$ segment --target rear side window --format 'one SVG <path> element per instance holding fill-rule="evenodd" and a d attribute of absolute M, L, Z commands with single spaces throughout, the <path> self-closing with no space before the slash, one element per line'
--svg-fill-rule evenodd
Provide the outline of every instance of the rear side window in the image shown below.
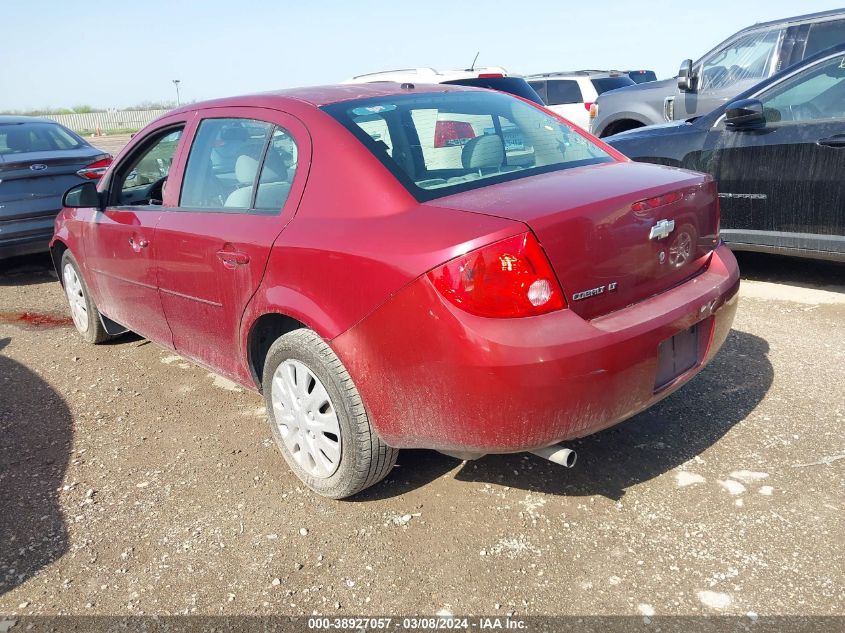
<path fill-rule="evenodd" d="M 599 95 L 605 92 L 636 84 L 630 77 L 624 76 L 618 76 L 616 77 L 596 78 L 591 80 L 592 83 L 596 91 Z"/>
<path fill-rule="evenodd" d="M 530 81 L 529 84 L 537 93 L 540 97 L 543 100 L 544 104 L 548 104 L 548 97 L 547 92 L 546 81 Z"/>
<path fill-rule="evenodd" d="M 804 54 L 805 58 L 813 55 L 832 46 L 845 42 L 845 20 L 834 20 L 812 24 L 810 28 Z"/>
<path fill-rule="evenodd" d="M 576 81 L 572 80 L 549 80 L 547 83 L 547 91 L 548 105 L 559 105 L 583 103 L 583 97 L 580 89 Z"/>
<path fill-rule="evenodd" d="M 23 153 L 62 150 L 71 150 L 86 146 L 83 141 L 57 124 L 45 122 L 0 124 L 0 155 Z"/>
<path fill-rule="evenodd" d="M 539 104 L 540 105 L 545 105 L 541 98 L 528 82 L 524 79 L 519 77 L 478 77 L 442 82 L 446 84 L 460 85 L 497 90 L 513 94 Z"/>
<path fill-rule="evenodd" d="M 239 213 L 280 213 L 289 193 L 298 157 L 296 145 L 287 131 L 270 123 L 256 120 L 223 118 L 202 120 L 192 144 L 183 180 L 180 207 L 192 209 Z"/>

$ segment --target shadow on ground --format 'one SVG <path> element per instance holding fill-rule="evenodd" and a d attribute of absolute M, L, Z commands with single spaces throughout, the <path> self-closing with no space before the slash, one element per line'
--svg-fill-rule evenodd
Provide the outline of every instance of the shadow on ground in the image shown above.
<path fill-rule="evenodd" d="M 752 252 L 736 252 L 736 256 L 743 279 L 787 284 L 806 288 L 845 292 L 845 263 Z"/>
<path fill-rule="evenodd" d="M 763 338 L 733 330 L 719 354 L 699 375 L 678 391 L 644 412 L 612 428 L 567 444 L 579 452 L 576 468 L 566 469 L 535 456 L 523 454 L 489 455 L 479 460 L 465 462 L 454 477 L 461 481 L 495 483 L 525 490 L 569 496 L 599 495 L 613 499 L 621 499 L 627 488 L 661 475 L 698 455 L 717 442 L 727 431 L 747 417 L 769 390 L 773 381 L 773 369 L 768 357 L 769 345 Z M 425 485 L 459 465 L 460 461 L 432 451 L 402 451 L 398 466 L 383 483 L 354 497 L 360 501 L 393 497 Z"/>
<path fill-rule="evenodd" d="M 16 587 L 62 556 L 68 550 L 68 536 L 59 502 L 58 491 L 62 485 L 72 446 L 72 420 L 70 411 L 61 396 L 39 376 L 16 361 L 3 355 L 2 351 L 12 340 L 3 337 L 0 341 L 0 460 L 0 595 Z"/>
<path fill-rule="evenodd" d="M 47 283 L 55 283 L 57 279 L 49 253 L 43 253 L 35 255 L 16 257 L 0 260 L 0 286 L 20 286 Z"/>

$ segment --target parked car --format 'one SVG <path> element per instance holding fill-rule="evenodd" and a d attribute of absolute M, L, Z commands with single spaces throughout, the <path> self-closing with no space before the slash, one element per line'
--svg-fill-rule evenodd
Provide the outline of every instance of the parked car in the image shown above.
<path fill-rule="evenodd" d="M 548 108 L 586 130 L 589 126 L 589 115 L 592 104 L 604 92 L 635 85 L 633 80 L 625 74 L 617 71 L 581 70 L 579 71 L 547 73 L 526 76 L 528 83 L 540 96 Z"/>
<path fill-rule="evenodd" d="M 313 490 L 336 499 L 354 494 L 387 475 L 400 448 L 431 448 L 468 458 L 491 452 L 540 451 L 620 422 L 677 390 L 713 358 L 729 332 L 737 304 L 738 272 L 733 254 L 719 242 L 716 190 L 711 176 L 633 162 L 536 105 L 501 92 L 453 86 L 402 88 L 395 82 L 307 88 L 193 104 L 166 114 L 132 139 L 101 180 L 69 189 L 51 249 L 78 331 L 87 341 L 99 344 L 127 328 L 264 395 L 274 437 L 290 468 Z M 264 129 L 264 148 L 256 160 L 249 140 L 234 165 L 235 185 L 211 168 L 210 156 L 227 129 L 240 125 Z M 489 130 L 459 146 L 459 161 L 442 168 L 437 121 L 455 122 L 459 116 L 487 117 Z M 138 186 L 128 178 L 150 155 L 170 167 L 157 181 Z M 509 148 L 501 129 L 518 128 L 522 148 Z M 573 454 L 557 447 L 550 456 L 571 465 Z M 378 119 L 383 123 L 378 139 L 368 127 Z"/>
<path fill-rule="evenodd" d="M 845 41 L 845 8 L 753 25 L 740 31 L 718 45 L 695 62 L 688 60 L 683 61 L 677 78 L 647 83 L 602 96 L 596 102 L 591 112 L 590 132 L 601 137 L 644 126 L 705 115 L 762 80 L 820 51 Z"/>
<path fill-rule="evenodd" d="M 54 122 L 42 118 L 0 115 L 0 259 L 14 256 L 47 251 L 55 219 L 61 208 L 61 197 L 71 185 L 88 180 L 97 180 L 110 162 L 112 157 L 91 145 L 72 131 Z"/>
<path fill-rule="evenodd" d="M 626 74 L 637 84 L 645 83 L 658 80 L 655 72 L 651 70 L 628 70 L 623 72 Z"/>
<path fill-rule="evenodd" d="M 760 83 L 710 114 L 691 120 L 643 128 L 608 137 L 606 141 L 634 160 L 687 168 L 711 173 L 718 181 L 722 215 L 722 237 L 734 250 L 753 250 L 845 261 L 845 127 L 845 47 L 844 43 L 816 55 Z"/>
<path fill-rule="evenodd" d="M 349 79 L 343 83 L 367 83 L 389 81 L 400 83 L 425 84 L 438 84 L 459 85 L 490 89 L 513 94 L 533 102 L 543 105 L 543 101 L 531 86 L 522 77 L 509 75 L 503 67 L 480 67 L 466 70 L 460 70 L 438 71 L 432 68 L 420 68 L 377 72 L 356 76 Z"/>

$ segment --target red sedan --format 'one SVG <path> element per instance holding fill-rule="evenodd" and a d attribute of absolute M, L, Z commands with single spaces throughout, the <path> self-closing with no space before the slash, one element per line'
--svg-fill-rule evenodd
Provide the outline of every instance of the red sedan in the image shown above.
<path fill-rule="evenodd" d="M 545 449 L 618 423 L 668 395 L 696 374 L 718 352 L 732 324 L 739 281 L 735 257 L 720 243 L 717 193 L 711 177 L 678 169 L 635 163 L 540 107 L 507 94 L 452 86 L 418 86 L 387 83 L 308 88 L 194 104 L 172 112 L 137 134 L 100 180 L 69 189 L 50 245 L 77 329 L 87 341 L 98 344 L 129 329 L 264 395 L 275 439 L 292 470 L 315 491 L 338 499 L 379 482 L 392 468 L 399 448 L 430 448 L 464 456 Z"/>

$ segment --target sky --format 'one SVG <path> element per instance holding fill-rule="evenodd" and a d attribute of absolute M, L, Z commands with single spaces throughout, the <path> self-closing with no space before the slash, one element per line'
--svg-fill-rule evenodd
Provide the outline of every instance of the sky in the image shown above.
<path fill-rule="evenodd" d="M 682 4 L 652 1 L 598 0 L 443 1 L 323 0 L 318 2 L 273 0 L 86 0 L 0 0 L 3 29 L 0 59 L 0 111 L 83 105 L 109 108 L 130 106 L 149 101 L 176 101 L 173 79 L 179 79 L 182 102 L 298 86 L 333 83 L 364 72 L 425 66 L 443 69 L 468 68 L 478 51 L 478 65 L 497 65 L 521 74 L 585 68 L 653 69 L 660 78 L 674 76 L 683 58 L 696 58 L 741 28 L 762 21 L 836 8 L 837 3 L 811 0 L 768 0 L 764 2 L 738 2 L 734 0 L 698 0 Z"/>

